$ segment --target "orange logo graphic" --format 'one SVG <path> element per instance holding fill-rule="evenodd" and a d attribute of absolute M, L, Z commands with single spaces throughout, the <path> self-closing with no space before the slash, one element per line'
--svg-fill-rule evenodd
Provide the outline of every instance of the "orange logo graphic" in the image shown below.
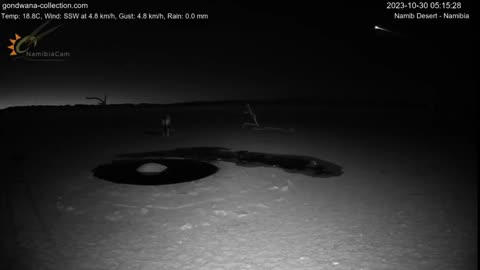
<path fill-rule="evenodd" d="M 11 45 L 7 47 L 13 51 L 10 54 L 10 56 L 14 56 L 17 55 L 16 48 L 15 50 L 15 45 L 20 38 L 21 40 L 21 36 L 20 36 L 17 34 L 15 34 L 15 39 L 10 39 Z"/>

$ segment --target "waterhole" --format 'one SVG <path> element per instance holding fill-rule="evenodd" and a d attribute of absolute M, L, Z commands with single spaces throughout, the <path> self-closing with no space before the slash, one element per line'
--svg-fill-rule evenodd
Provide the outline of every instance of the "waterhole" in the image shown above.
<path fill-rule="evenodd" d="M 139 185 L 165 185 L 174 184 L 192 181 L 204 178 L 213 174 L 218 171 L 217 167 L 210 163 L 192 159 L 178 158 L 157 158 L 153 159 L 143 159 L 121 160 L 115 160 L 108 164 L 104 164 L 97 167 L 93 170 L 94 175 L 98 178 L 115 183 Z"/>

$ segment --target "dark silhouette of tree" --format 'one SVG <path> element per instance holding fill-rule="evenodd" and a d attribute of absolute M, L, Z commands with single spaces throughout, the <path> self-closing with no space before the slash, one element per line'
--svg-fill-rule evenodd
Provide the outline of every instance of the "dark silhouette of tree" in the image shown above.
<path fill-rule="evenodd" d="M 97 106 L 98 105 L 107 105 L 107 95 L 104 95 L 104 98 L 102 99 L 98 97 L 86 97 L 86 99 L 93 100 L 97 100 L 98 102 Z"/>

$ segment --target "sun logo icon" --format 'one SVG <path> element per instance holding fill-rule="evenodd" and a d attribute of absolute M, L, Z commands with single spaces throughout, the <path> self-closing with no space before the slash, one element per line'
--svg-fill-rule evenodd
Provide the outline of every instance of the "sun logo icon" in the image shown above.
<path fill-rule="evenodd" d="M 11 44 L 12 43 L 9 47 L 8 45 L 8 49 L 10 49 L 13 51 L 10 54 L 10 56 L 14 56 L 18 54 L 17 53 L 15 49 L 15 45 L 19 39 L 22 39 L 20 38 L 22 37 L 17 34 L 15 34 L 15 39 L 10 39 Z"/>

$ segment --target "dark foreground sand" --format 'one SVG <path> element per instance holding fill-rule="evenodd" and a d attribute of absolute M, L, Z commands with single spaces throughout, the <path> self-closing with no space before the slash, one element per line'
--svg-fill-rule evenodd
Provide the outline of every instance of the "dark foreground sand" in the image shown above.
<path fill-rule="evenodd" d="M 453 120 L 432 119 L 429 111 L 416 108 L 378 109 L 357 109 L 292 106 L 255 106 L 260 122 L 266 125 L 295 129 L 295 132 L 255 131 L 241 128 L 243 107 L 237 104 L 218 104 L 205 106 L 176 106 L 165 108 L 84 107 L 80 108 L 13 110 L 3 111 L 2 134 L 2 236 L 6 267 L 12 269 L 166 269 L 364 269 L 477 269 L 477 213 L 476 148 L 473 137 L 463 125 L 455 125 Z M 276 168 L 247 168 L 224 162 L 217 162 L 220 172 L 198 181 L 166 186 L 136 186 L 116 184 L 93 178 L 91 170 L 123 153 L 163 150 L 192 146 L 216 146 L 242 150 L 284 154 L 309 155 L 338 164 L 345 169 L 341 177 L 318 178 L 288 173 Z M 156 136 L 163 115 L 168 112 L 172 115 L 174 130 L 171 137 Z"/>

